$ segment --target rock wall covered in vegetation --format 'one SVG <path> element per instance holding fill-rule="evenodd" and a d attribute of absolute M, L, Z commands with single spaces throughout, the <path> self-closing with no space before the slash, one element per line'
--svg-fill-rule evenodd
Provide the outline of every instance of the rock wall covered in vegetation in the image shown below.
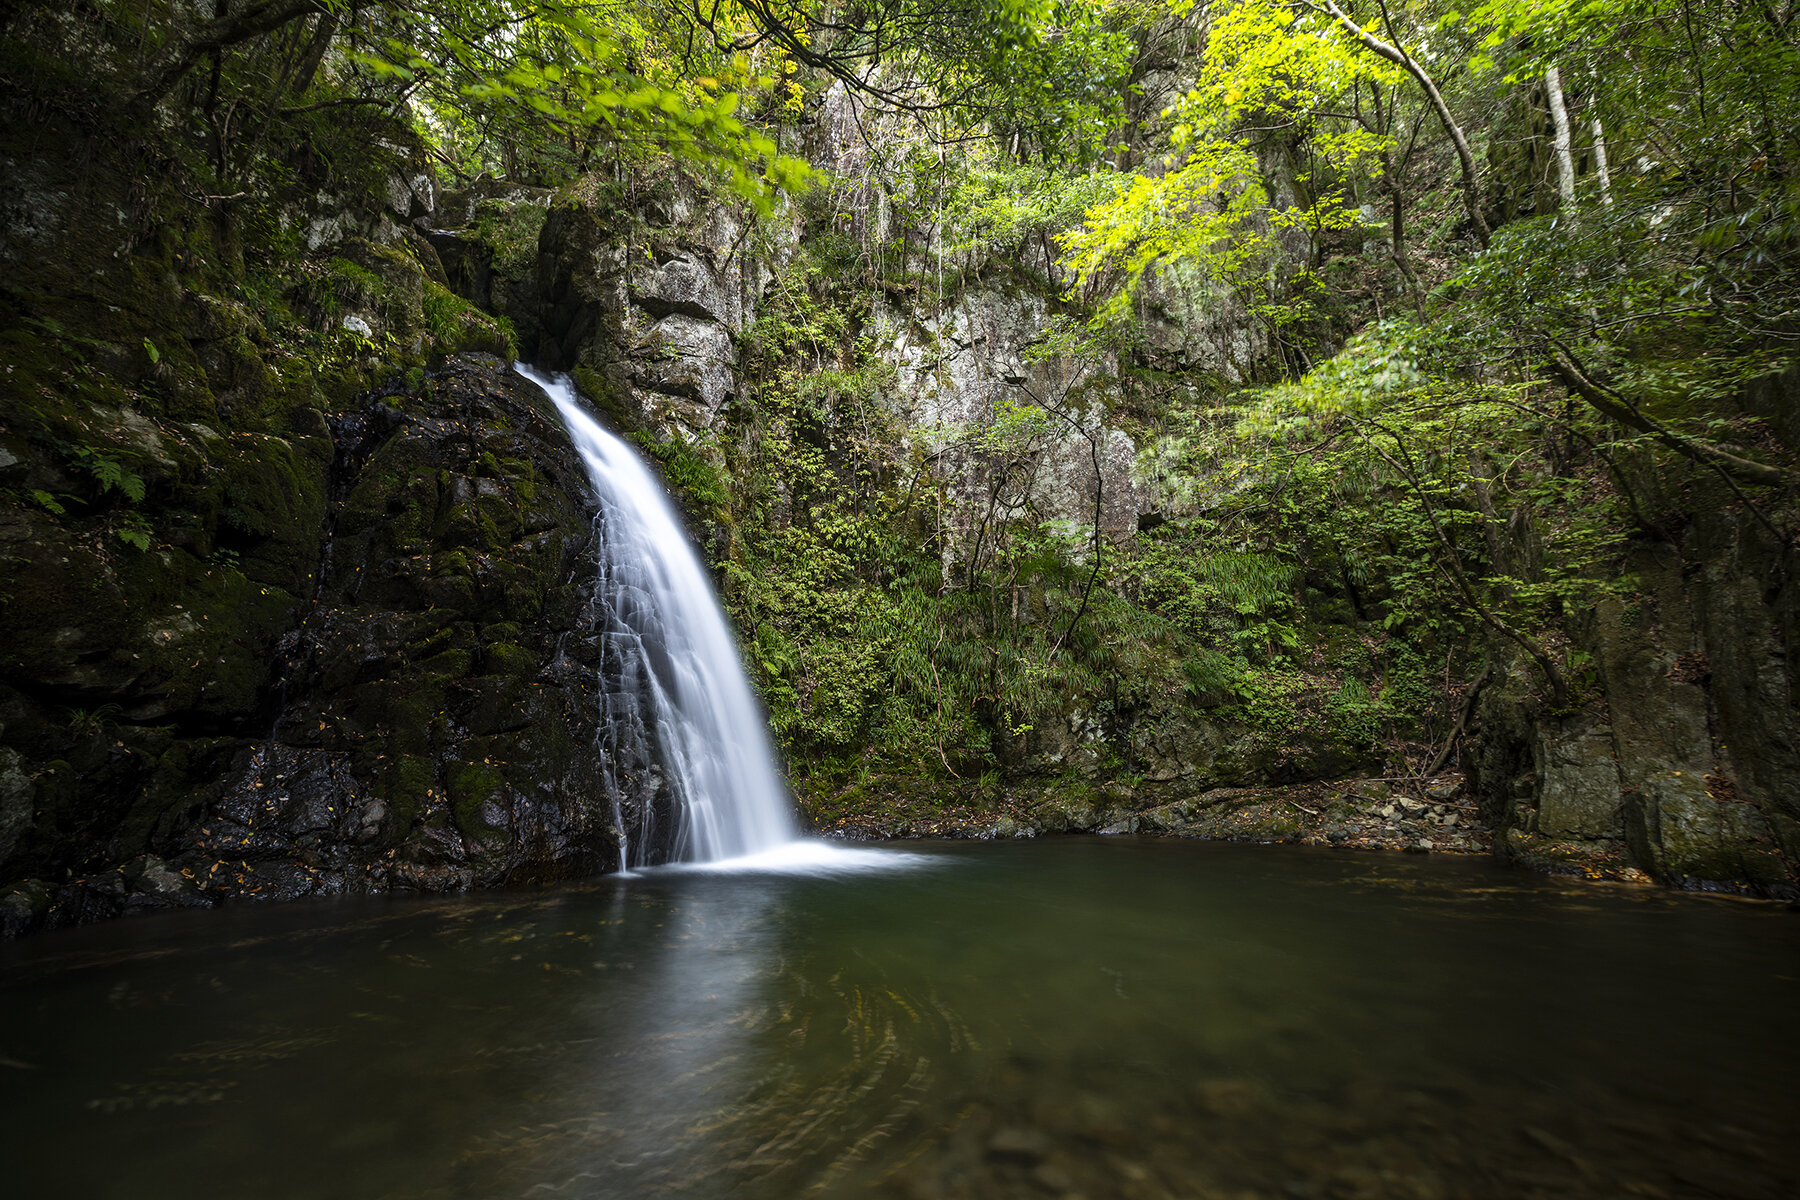
<path fill-rule="evenodd" d="M 1800 861 L 1800 826 L 1796 822 L 1800 679 L 1788 650 L 1797 628 L 1794 548 L 1754 512 L 1731 509 L 1718 479 L 1690 480 L 1689 506 L 1664 510 L 1681 523 L 1635 540 L 1617 566 L 1636 586 L 1575 620 L 1573 632 L 1586 657 L 1585 701 L 1569 713 L 1551 713 L 1529 693 L 1529 679 L 1511 678 L 1483 694 L 1472 768 L 1482 809 L 1502 830 L 1505 851 L 1547 868 L 1645 875 L 1693 887 L 1747 886 L 1772 895 L 1792 895 L 1795 863 Z"/>
<path fill-rule="evenodd" d="M 143 908 L 317 892 L 459 887 L 598 870 L 614 860 L 611 808 L 595 787 L 593 650 L 579 641 L 589 523 L 584 478 L 546 401 L 495 358 L 444 359 L 460 350 L 511 353 L 510 329 L 454 294 L 425 234 L 438 197 L 410 128 L 366 110 L 305 111 L 270 128 L 224 173 L 205 143 L 66 78 L 55 50 L 84 54 L 103 77 L 114 46 L 55 42 L 93 32 L 78 23 L 34 27 L 22 17 L 4 44 L 12 89 L 0 150 L 2 372 L 0 391 L 0 922 L 9 933 Z"/>
<path fill-rule="evenodd" d="M 1357 360 L 1355 300 L 1295 327 L 1266 319 L 1266 297 L 1174 269 L 1146 282 L 1123 328 L 1095 332 L 1096 300 L 1056 252 L 1093 185 L 1002 156 L 958 162 L 908 124 L 859 110 L 839 84 L 818 88 L 780 131 L 787 147 L 830 173 L 821 186 L 761 216 L 740 195 L 665 161 L 585 173 L 556 188 L 480 180 L 446 193 L 414 132 L 374 108 L 296 108 L 230 147 L 151 111 L 101 105 L 44 48 L 76 34 L 42 20 L 9 29 L 10 120 L 0 132 L 0 345 L 0 919 L 11 932 L 140 908 L 340 891 L 462 888 L 577 875 L 613 866 L 618 835 L 596 744 L 599 651 L 584 638 L 589 520 L 580 473 L 543 398 L 504 369 L 503 355 L 570 372 L 594 409 L 655 459 L 713 568 L 808 818 L 850 834 L 1134 831 L 1500 852 L 1546 868 L 1791 896 L 1800 851 L 1790 503 L 1632 444 L 1588 454 L 1573 431 L 1499 406 L 1454 429 L 1423 416 L 1420 463 L 1378 461 L 1368 425 L 1242 450 L 1260 399 L 1249 389 L 1340 351 L 1347 389 L 1382 397 L 1396 371 Z M 1365 228 L 1279 242 L 1273 279 L 1295 264 L 1377 284 L 1391 250 Z M 1738 395 L 1747 437 L 1779 460 L 1800 442 L 1792 380 L 1763 381 Z M 1291 147 L 1269 147 L 1264 167 L 1279 191 L 1299 188 Z M 656 796 L 629 795 L 619 814 L 630 827 Z M 1546 546 L 1576 525 L 1580 554 Z M 1553 687 L 1525 641 L 1561 670 Z"/>

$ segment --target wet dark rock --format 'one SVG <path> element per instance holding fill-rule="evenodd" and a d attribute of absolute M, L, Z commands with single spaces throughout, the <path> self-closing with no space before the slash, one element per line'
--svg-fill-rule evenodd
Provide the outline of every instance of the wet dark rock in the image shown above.
<path fill-rule="evenodd" d="M 12 885 L 0 893 L 0 938 L 15 938 L 36 931 L 43 926 L 52 902 L 52 890 L 43 880 L 29 879 Z"/>
<path fill-rule="evenodd" d="M 336 457 L 315 455 L 307 491 L 320 497 L 312 563 L 265 613 L 199 587 L 160 618 L 139 625 L 140 655 L 183 659 L 209 686 L 179 690 L 150 674 L 89 723 L 66 762 L 41 765 L 34 781 L 19 750 L 0 748 L 0 854 L 14 875 L 73 868 L 74 879 L 53 889 L 22 883 L 0 900 L 0 932 L 73 925 L 137 910 L 346 892 L 449 890 L 582 876 L 615 865 L 618 834 L 600 777 L 598 677 L 570 636 L 585 626 L 593 571 L 585 475 L 548 400 L 494 357 L 457 357 L 408 389 L 370 397 L 333 416 Z M 28 740 L 49 714 L 18 692 L 0 694 L 10 729 Z"/>
<path fill-rule="evenodd" d="M 126 909 L 185 907 L 206 907 L 209 903 L 190 878 L 179 873 L 162 859 L 154 855 L 142 855 L 125 865 L 121 873 L 128 892 L 124 902 Z"/>
<path fill-rule="evenodd" d="M 31 781 L 23 769 L 23 760 L 17 752 L 9 748 L 0 748 L 0 862 L 4 862 L 20 838 L 32 825 L 34 788 Z"/>

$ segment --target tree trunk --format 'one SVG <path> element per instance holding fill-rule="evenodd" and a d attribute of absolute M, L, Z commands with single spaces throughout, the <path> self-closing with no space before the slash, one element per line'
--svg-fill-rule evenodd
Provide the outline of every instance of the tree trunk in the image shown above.
<path fill-rule="evenodd" d="M 1654 437 L 1670 449 L 1694 462 L 1713 468 L 1728 478 L 1766 487 L 1788 487 L 1792 481 L 1781 469 L 1743 458 L 1701 439 L 1677 433 L 1644 414 L 1617 392 L 1592 378 L 1568 348 L 1558 343 L 1549 360 L 1551 371 L 1571 392 L 1580 397 L 1597 411 L 1623 425 Z"/>
<path fill-rule="evenodd" d="M 320 0 L 256 0 L 247 7 L 232 15 L 221 15 L 203 24 L 189 37 L 166 47 L 146 72 L 144 84 L 130 98 L 136 104 L 151 108 L 162 100 L 196 64 L 218 50 L 270 32 L 292 20 L 324 11 Z"/>
<path fill-rule="evenodd" d="M 1483 516 L 1483 531 L 1487 542 L 1494 571 L 1502 576 L 1513 574 L 1511 558 L 1506 542 L 1504 528 L 1493 502 L 1489 468 L 1486 458 L 1479 447 L 1471 447 L 1467 453 L 1471 484 L 1478 508 Z"/>
<path fill-rule="evenodd" d="M 1328 12 L 1363 47 L 1403 69 L 1415 79 L 1431 104 L 1456 151 L 1462 171 L 1462 189 L 1465 209 L 1476 232 L 1480 245 L 1485 249 L 1491 241 L 1491 231 L 1485 218 L 1479 180 L 1473 155 L 1466 137 L 1450 112 L 1437 87 L 1422 67 L 1404 50 L 1380 40 L 1359 25 L 1331 0 L 1326 0 L 1323 7 L 1301 0 L 1316 12 Z"/>
<path fill-rule="evenodd" d="M 1545 81 L 1554 131 L 1553 144 L 1557 162 L 1560 202 L 1561 209 L 1572 221 L 1576 216 L 1576 192 L 1571 130 L 1559 69 L 1554 63 L 1545 68 Z"/>
<path fill-rule="evenodd" d="M 1383 178 L 1391 200 L 1391 253 L 1396 266 L 1410 289 L 1415 308 L 1422 324 L 1425 319 L 1425 290 L 1407 258 L 1405 246 L 1404 196 L 1392 150 L 1385 150 L 1382 156 Z"/>
<path fill-rule="evenodd" d="M 1609 210 L 1613 204 L 1610 175 L 1604 131 L 1600 118 L 1596 116 L 1592 121 L 1591 127 L 1596 167 L 1596 173 L 1599 185 L 1601 205 Z"/>

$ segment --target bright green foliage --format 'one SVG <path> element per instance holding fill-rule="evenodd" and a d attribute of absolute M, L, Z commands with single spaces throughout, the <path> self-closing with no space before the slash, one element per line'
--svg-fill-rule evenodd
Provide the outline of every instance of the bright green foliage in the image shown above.
<path fill-rule="evenodd" d="M 772 138 L 739 118 L 740 89 L 769 85 L 745 60 L 722 55 L 700 64 L 681 58 L 680 31 L 670 26 L 670 15 L 651 5 L 620 3 L 513 4 L 503 0 L 466 0 L 420 20 L 405 9 L 362 50 L 362 61 L 374 74 L 403 80 L 414 93 L 427 129 L 437 133 L 470 174 L 497 167 L 514 176 L 555 183 L 621 155 L 666 154 L 700 167 L 722 169 L 727 186 L 765 209 L 774 196 L 803 187 L 810 170 L 802 161 L 780 154 Z"/>
<path fill-rule="evenodd" d="M 738 16 L 738 27 L 756 30 L 737 44 L 773 44 L 790 79 L 795 64 L 826 71 L 868 101 L 921 115 L 953 113 L 959 125 L 984 124 L 1013 157 L 1060 163 L 1089 164 L 1103 156 L 1106 138 L 1122 118 L 1134 47 L 1130 32 L 1157 7 L 1117 0 L 877 0 L 842 11 L 824 10 L 806 0 L 741 0 L 697 21 L 711 32 Z"/>
<path fill-rule="evenodd" d="M 1307 317 L 1308 264 L 1286 250 L 1291 235 L 1316 242 L 1357 222 L 1357 211 L 1342 183 L 1347 173 L 1386 146 L 1386 137 L 1361 125 L 1319 115 L 1361 85 L 1393 86 L 1393 68 L 1358 52 L 1318 19 L 1297 20 L 1291 7 L 1260 0 L 1216 7 L 1195 86 L 1162 115 L 1173 122 L 1159 170 L 1136 173 L 1118 196 L 1091 208 L 1083 228 L 1065 239 L 1066 263 L 1084 284 L 1103 286 L 1100 321 L 1124 320 L 1147 275 L 1180 263 L 1276 328 Z M 1269 136 L 1286 129 L 1303 129 L 1311 135 L 1312 154 L 1306 168 L 1270 177 Z"/>
<path fill-rule="evenodd" d="M 1122 27 L 1136 16 L 1127 4 L 1094 3 L 1090 0 L 1035 0 L 1030 4 L 1003 4 L 1011 20 L 995 31 L 987 51 L 968 71 L 986 91 L 987 102 L 974 109 L 989 123 L 1000 143 L 1028 154 L 1033 150 L 1047 162 L 1086 165 L 1102 157 L 1107 137 L 1120 124 L 1133 47 Z"/>
<path fill-rule="evenodd" d="M 1298 605 L 1294 587 L 1296 574 L 1293 566 L 1265 553 L 1232 552 L 1193 554 L 1192 547 L 1166 539 L 1150 539 L 1136 566 L 1141 575 L 1140 598 L 1146 607 L 1172 620 L 1205 644 L 1232 649 L 1241 658 L 1252 661 L 1282 661 L 1297 645 Z"/>
<path fill-rule="evenodd" d="M 1486 4 L 1468 15 L 1467 25 L 1488 35 L 1475 67 L 1505 72 L 1509 79 L 1531 79 L 1555 61 L 1586 97 L 1587 150 L 1597 120 L 1613 164 L 1605 185 L 1594 170 L 1583 173 L 1578 212 L 1510 229 L 1490 260 L 1473 264 L 1459 276 L 1455 301 L 1466 314 L 1461 336 L 1480 352 L 1502 340 L 1538 348 L 1553 338 L 1620 375 L 1623 391 L 1649 399 L 1688 391 L 1683 369 L 1670 361 L 1701 353 L 1709 364 L 1685 374 L 1713 379 L 1712 399 L 1772 365 L 1769 352 L 1791 341 L 1792 314 L 1800 304 L 1800 194 L 1786 165 L 1800 159 L 1800 129 L 1791 117 L 1800 101 L 1800 31 L 1765 7 L 1714 0 L 1658 0 L 1649 4 Z"/>
<path fill-rule="evenodd" d="M 1079 226 L 1087 210 L 1116 196 L 1120 181 L 1117 175 L 1099 172 L 1072 175 L 1044 166 L 1014 165 L 996 157 L 992 163 L 962 164 L 942 201 L 949 218 L 945 250 L 953 256 L 965 255 L 980 263 L 990 256 L 1013 254 L 1021 244 L 1040 236 L 1061 241 L 1064 235 Z"/>
<path fill-rule="evenodd" d="M 101 493 L 116 490 L 135 505 L 144 499 L 146 488 L 143 478 L 126 468 L 117 458 L 87 446 L 71 447 L 71 454 L 99 485 Z"/>
<path fill-rule="evenodd" d="M 629 436 L 633 444 L 656 460 L 664 477 L 676 492 L 687 499 L 701 514 L 712 514 L 721 511 L 728 505 L 730 497 L 724 483 L 704 449 L 677 433 L 661 441 L 643 432 L 635 432 Z"/>

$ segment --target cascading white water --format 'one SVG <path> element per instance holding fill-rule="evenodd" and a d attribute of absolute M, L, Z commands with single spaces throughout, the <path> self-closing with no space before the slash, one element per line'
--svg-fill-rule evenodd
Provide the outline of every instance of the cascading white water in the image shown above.
<path fill-rule="evenodd" d="M 633 450 L 585 413 L 567 377 L 551 377 L 520 364 L 517 371 L 543 389 L 557 406 L 586 467 L 601 506 L 597 619 L 611 673 L 604 697 L 609 770 L 655 772 L 668 790 L 675 829 L 643 831 L 636 846 L 621 845 L 622 866 L 646 866 L 665 848 L 669 861 L 706 862 L 763 854 L 797 842 L 799 836 L 788 797 L 776 770 L 762 714 L 745 678 L 733 638 L 710 584 L 660 483 Z M 621 779 L 609 778 L 619 828 L 625 828 L 618 804 Z"/>

